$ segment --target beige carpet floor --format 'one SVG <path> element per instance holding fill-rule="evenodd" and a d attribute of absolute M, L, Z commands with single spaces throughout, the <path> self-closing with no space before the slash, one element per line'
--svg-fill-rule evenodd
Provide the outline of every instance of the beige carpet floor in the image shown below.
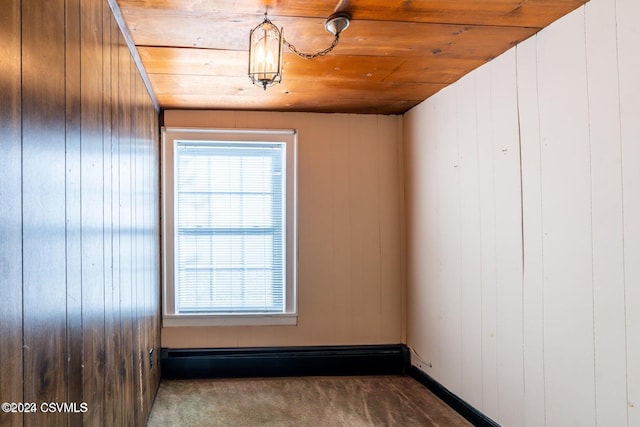
<path fill-rule="evenodd" d="M 159 426 L 329 426 L 469 426 L 470 424 L 414 379 L 402 376 L 365 376 L 361 377 L 312 377 L 290 378 L 190 380 L 162 380 L 147 426 Z"/>

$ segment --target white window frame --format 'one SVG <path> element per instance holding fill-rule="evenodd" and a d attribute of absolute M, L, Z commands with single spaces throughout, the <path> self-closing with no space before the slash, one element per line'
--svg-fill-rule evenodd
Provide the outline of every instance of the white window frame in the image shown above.
<path fill-rule="evenodd" d="M 266 325 L 297 325 L 297 132 L 291 129 L 283 130 L 219 129 L 162 127 L 162 178 L 163 276 L 163 327 L 194 326 L 219 326 Z M 281 142 L 285 144 L 286 173 L 285 177 L 286 195 L 286 254 L 285 259 L 286 273 L 285 296 L 285 311 L 281 313 L 249 314 L 244 313 L 232 314 L 176 314 L 175 305 L 175 268 L 174 245 L 175 236 L 174 221 L 174 190 L 175 186 L 174 165 L 174 149 L 176 141 L 227 141 L 250 142 Z"/>

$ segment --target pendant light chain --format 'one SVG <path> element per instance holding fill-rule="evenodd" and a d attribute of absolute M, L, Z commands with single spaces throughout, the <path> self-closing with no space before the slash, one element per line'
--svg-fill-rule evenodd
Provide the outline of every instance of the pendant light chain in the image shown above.
<path fill-rule="evenodd" d="M 324 56 L 330 52 L 336 47 L 339 42 L 339 34 L 336 34 L 334 40 L 331 45 L 327 48 L 323 50 L 313 54 L 304 53 L 299 51 L 294 45 L 290 43 L 285 39 L 283 37 L 283 44 L 288 47 L 291 51 L 300 57 L 306 59 L 313 59 L 322 56 Z"/>
<path fill-rule="evenodd" d="M 331 15 L 325 22 L 325 30 L 334 35 L 334 40 L 328 48 L 314 53 L 305 53 L 300 51 L 283 37 L 282 30 L 275 26 L 268 18 L 266 11 L 263 22 L 251 30 L 249 34 L 249 59 L 248 76 L 254 84 L 264 89 L 282 81 L 282 55 L 284 46 L 300 57 L 308 60 L 327 55 L 338 45 L 340 38 L 340 33 L 349 27 L 351 16 L 342 12 Z"/>

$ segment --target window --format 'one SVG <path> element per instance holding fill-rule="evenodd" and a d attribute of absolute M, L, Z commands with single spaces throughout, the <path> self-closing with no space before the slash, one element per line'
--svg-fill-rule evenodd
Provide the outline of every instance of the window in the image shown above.
<path fill-rule="evenodd" d="M 211 130 L 188 128 L 165 128 L 163 132 L 163 177 L 164 275 L 163 326 L 198 325 L 296 324 L 296 131 Z"/>

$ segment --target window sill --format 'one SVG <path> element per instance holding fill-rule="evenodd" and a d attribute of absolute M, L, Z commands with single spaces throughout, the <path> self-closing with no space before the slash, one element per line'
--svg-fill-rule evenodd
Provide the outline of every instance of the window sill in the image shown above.
<path fill-rule="evenodd" d="M 217 326 L 263 326 L 284 325 L 293 326 L 297 325 L 297 314 L 249 315 L 244 314 L 240 315 L 163 315 L 163 327 Z"/>

